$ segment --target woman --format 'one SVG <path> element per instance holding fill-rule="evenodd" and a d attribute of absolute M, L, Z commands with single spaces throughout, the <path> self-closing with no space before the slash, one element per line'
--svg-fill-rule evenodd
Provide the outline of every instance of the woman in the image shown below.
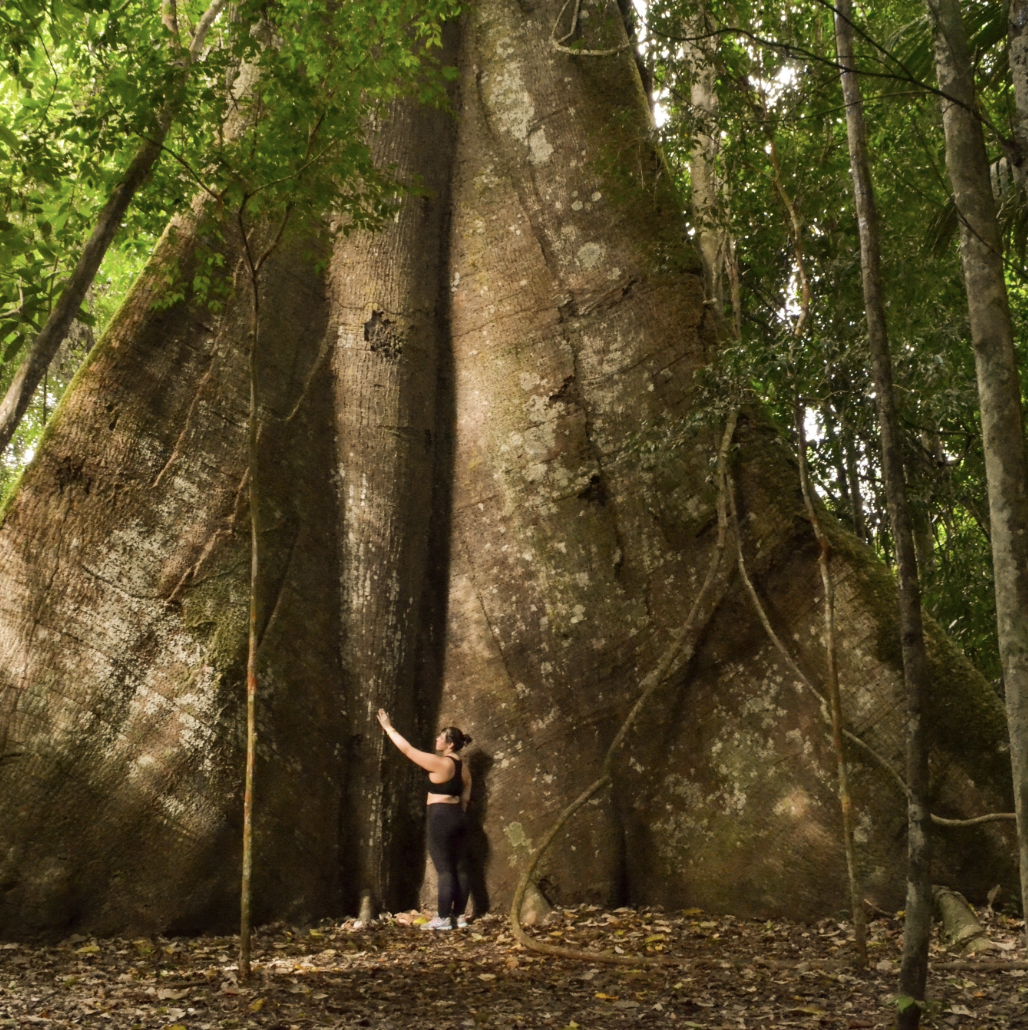
<path fill-rule="evenodd" d="M 385 710 L 379 709 L 377 717 L 386 734 L 402 753 L 426 771 L 428 776 L 427 817 L 428 850 L 438 876 L 438 915 L 423 928 L 436 930 L 467 927 L 464 911 L 468 897 L 468 878 L 464 860 L 464 841 L 466 829 L 466 808 L 471 794 L 471 778 L 469 770 L 458 754 L 472 739 L 456 727 L 445 727 L 435 741 L 436 754 L 419 751 L 397 732 Z"/>

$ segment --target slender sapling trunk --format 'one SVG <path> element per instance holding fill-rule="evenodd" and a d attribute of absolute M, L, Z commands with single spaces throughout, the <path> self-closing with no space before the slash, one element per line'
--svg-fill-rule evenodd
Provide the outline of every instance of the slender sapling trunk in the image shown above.
<path fill-rule="evenodd" d="M 260 570 L 259 551 L 259 519 L 261 495 L 259 490 L 258 455 L 260 425 L 257 385 L 260 327 L 260 277 L 262 269 L 280 243 L 289 219 L 290 209 L 286 210 L 277 231 L 266 249 L 255 259 L 244 221 L 248 199 L 244 199 L 237 214 L 243 260 L 248 273 L 251 296 L 251 344 L 249 356 L 248 476 L 251 537 L 250 591 L 248 613 L 246 764 L 245 768 L 240 913 L 240 947 L 239 976 L 245 980 L 250 976 L 252 913 L 251 883 L 253 846 L 253 793 L 257 735 L 256 731 L 257 661 L 260 646 L 259 607 Z"/>
<path fill-rule="evenodd" d="M 999 646 L 1005 690 L 1018 836 L 1022 905 L 1028 911 L 1028 464 L 1018 371 L 1004 274 L 1002 242 L 991 184 L 989 163 L 981 122 L 977 115 L 973 70 L 959 0 L 926 0 L 935 23 L 935 58 L 939 86 L 945 95 L 942 104 L 947 166 L 961 226 L 961 254 L 977 375 L 990 514 L 990 540 L 992 548 Z M 1011 56 L 1015 82 L 1024 92 L 1025 72 L 1020 36 Z M 1022 17 L 1022 5 L 1012 4 L 1011 19 Z"/>
<path fill-rule="evenodd" d="M 715 85 L 716 75 L 710 38 L 702 39 L 709 29 L 709 19 L 702 4 L 697 14 L 687 21 L 685 36 L 702 42 L 685 42 L 684 47 L 690 73 L 690 98 L 693 115 L 697 122 L 693 129 L 693 142 L 689 159 L 692 215 L 696 228 L 696 241 L 704 269 L 705 300 L 720 312 L 723 305 L 723 273 L 725 266 L 727 234 L 719 224 L 718 199 L 719 187 L 716 174 L 717 139 L 716 124 L 718 101 Z"/>
<path fill-rule="evenodd" d="M 251 937 L 252 923 L 251 900 L 253 791 L 256 747 L 257 637 L 259 566 L 259 492 L 257 470 L 258 412 L 256 391 L 257 355 L 259 331 L 259 270 L 248 260 L 252 298 L 251 316 L 252 320 L 249 365 L 248 473 L 251 540 L 251 551 L 246 692 L 246 711 L 247 715 L 240 912 L 240 942 L 239 975 L 242 980 L 248 979 L 251 971 Z"/>
<path fill-rule="evenodd" d="M 899 587 L 900 630 L 907 705 L 908 875 L 902 963 L 899 988 L 898 1027 L 917 1027 L 925 992 L 932 915 L 931 866 L 931 815 L 928 805 L 928 757 L 923 714 L 927 699 L 927 668 L 913 526 L 907 497 L 882 286 L 879 232 L 867 147 L 866 131 L 853 51 L 852 1 L 839 0 L 835 21 L 836 43 L 847 118 L 847 130 L 861 249 L 862 278 L 872 371 L 881 443 L 882 470 L 887 506 L 894 538 Z"/>

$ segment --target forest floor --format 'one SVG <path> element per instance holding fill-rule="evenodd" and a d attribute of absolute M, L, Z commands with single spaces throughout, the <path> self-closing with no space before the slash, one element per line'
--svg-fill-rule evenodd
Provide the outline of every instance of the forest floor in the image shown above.
<path fill-rule="evenodd" d="M 770 1027 L 882 1028 L 891 1026 L 902 926 L 896 919 L 880 918 L 870 925 L 870 971 L 849 966 L 849 926 L 829 919 L 813 925 L 708 916 L 696 910 L 672 913 L 652 909 L 604 911 L 592 906 L 556 911 L 530 933 L 551 942 L 587 949 L 616 949 L 626 955 L 681 956 L 683 965 L 658 968 L 608 965 L 539 956 L 515 943 L 504 919 L 487 915 L 462 931 L 428 932 L 416 925 L 418 913 L 404 913 L 369 923 L 325 923 L 313 929 L 266 927 L 254 939 L 254 975 L 248 984 L 238 983 L 234 937 L 94 939 L 73 935 L 58 945 L 0 944 L 0 1027 L 98 1027 L 113 1030 L 304 1030 L 369 1027 L 379 1030 L 455 1030 L 480 1027 L 501 1030 L 619 1030 L 638 1026 L 738 1030 Z M 1028 974 L 1025 969 L 941 968 L 954 957 L 939 938 L 933 944 L 926 1027 L 1028 1028 Z M 1026 963 L 1014 920 L 987 912 L 986 929 L 1001 948 L 982 961 Z"/>

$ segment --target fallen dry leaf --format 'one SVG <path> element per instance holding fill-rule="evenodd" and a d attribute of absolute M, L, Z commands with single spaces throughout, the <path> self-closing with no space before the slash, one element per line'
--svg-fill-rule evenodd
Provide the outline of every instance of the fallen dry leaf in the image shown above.
<path fill-rule="evenodd" d="M 515 942 L 504 919 L 490 916 L 474 921 L 471 931 L 430 935 L 416 928 L 422 913 L 404 913 L 358 926 L 353 920 L 318 925 L 313 932 L 280 926 L 258 930 L 253 941 L 254 976 L 250 984 L 236 982 L 237 939 L 221 937 L 92 940 L 75 934 L 56 946 L 0 945 L 0 1030 L 39 1025 L 44 1030 L 195 1030 L 459 1030 L 659 1030 L 789 1026 L 825 1030 L 856 1030 L 891 1026 L 903 925 L 889 917 L 873 920 L 868 931 L 873 966 L 868 972 L 846 966 L 850 926 L 828 919 L 811 926 L 783 921 L 753 921 L 704 915 L 702 928 L 691 913 L 646 909 L 605 912 L 591 905 L 554 910 L 530 935 L 588 952 L 609 951 L 616 945 L 627 958 L 653 953 L 656 946 L 687 964 L 660 968 L 573 961 L 538 954 Z M 941 1007 L 924 1021 L 936 1030 L 965 1026 L 970 1030 L 1028 1030 L 1028 981 L 1023 970 L 974 967 L 956 973 L 937 971 L 928 988 Z M 1025 961 L 1018 924 L 995 912 L 985 916 L 990 936 L 1009 945 L 1002 958 Z"/>

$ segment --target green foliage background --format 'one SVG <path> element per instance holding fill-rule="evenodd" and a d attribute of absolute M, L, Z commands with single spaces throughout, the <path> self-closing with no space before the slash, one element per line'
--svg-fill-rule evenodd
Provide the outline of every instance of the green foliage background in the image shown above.
<path fill-rule="evenodd" d="M 760 399 L 795 446 L 793 403 L 801 397 L 812 439 L 808 455 L 819 491 L 829 509 L 889 561 L 893 548 L 882 490 L 843 102 L 834 51 L 833 8 L 824 0 L 789 3 L 709 0 L 706 39 L 717 69 L 719 150 L 717 160 L 723 199 L 722 221 L 736 243 L 742 291 L 740 340 L 726 348 L 711 379 L 717 391 L 742 391 Z M 1000 678 L 988 537 L 988 515 L 975 374 L 957 246 L 957 221 L 946 170 L 939 98 L 935 91 L 931 28 L 923 2 L 890 0 L 857 7 L 858 56 L 882 231 L 889 323 L 902 422 L 907 476 L 918 522 L 919 556 L 926 606 L 990 680 Z M 1008 285 L 1022 355 L 1028 303 L 1025 257 L 1026 205 L 1004 161 L 1012 131 L 1013 100 L 1007 58 L 1006 4 L 964 0 L 965 15 L 975 52 L 982 109 L 1007 239 Z M 700 124 L 690 104 L 690 77 L 681 42 L 702 10 L 691 0 L 656 0 L 648 6 L 643 51 L 663 123 L 659 132 L 685 196 L 689 190 L 688 157 Z M 780 183 L 801 215 L 804 262 L 812 293 L 810 317 L 800 341 L 792 335 L 799 305 L 796 260 L 785 209 L 776 189 L 772 147 L 780 170 Z M 854 478 L 859 486 L 862 512 L 853 502 Z"/>
<path fill-rule="evenodd" d="M 93 340 L 110 319 L 171 216 L 203 195 L 212 233 L 241 218 L 246 231 L 288 217 L 293 224 L 330 218 L 347 227 L 372 224 L 385 215 L 398 186 L 371 163 L 365 129 L 377 106 L 413 91 L 429 102 L 443 103 L 445 81 L 455 73 L 437 61 L 443 21 L 457 15 L 457 0 L 272 0 L 238 0 L 222 10 L 192 67 L 184 54 L 207 0 L 178 0 L 178 34 L 161 23 L 161 5 L 145 0 L 8 0 L 0 9 L 0 177 L 0 388 L 7 388 L 24 353 L 46 319 L 104 203 L 144 140 L 153 138 L 161 110 L 176 113 L 160 162 L 146 187 L 139 192 L 104 263 L 78 327 L 38 392 L 13 444 L 0 463 L 0 501 L 30 456 L 46 419 Z M 175 297 L 188 290 L 207 292 L 210 277 L 201 269 L 191 283 L 181 283 Z M 207 262 L 222 261 L 221 249 L 211 246 Z"/>

